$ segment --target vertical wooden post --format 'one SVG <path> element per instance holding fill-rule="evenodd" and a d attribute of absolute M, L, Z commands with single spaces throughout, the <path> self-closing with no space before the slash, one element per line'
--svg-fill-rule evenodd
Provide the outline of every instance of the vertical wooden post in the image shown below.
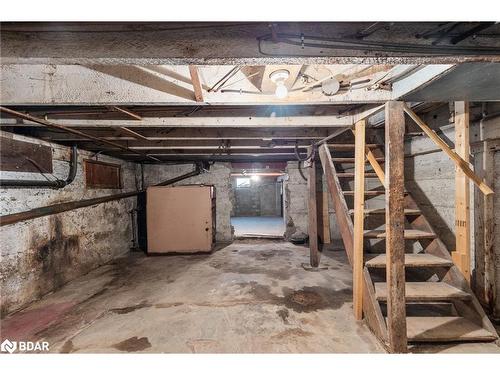
<path fill-rule="evenodd" d="M 356 320 L 362 320 L 363 272 L 364 261 L 363 257 L 364 253 L 363 249 L 364 229 L 364 203 L 365 173 L 365 121 L 361 120 L 355 124 L 355 168 L 354 191 L 354 226 L 353 261 L 353 307 Z"/>
<path fill-rule="evenodd" d="M 324 244 L 329 244 L 331 241 L 330 230 L 329 209 L 328 192 L 324 184 L 322 187 L 322 191 L 317 191 L 317 198 L 318 220 L 318 231 L 320 240 Z M 323 173 L 323 180 L 326 181 L 326 177 Z"/>
<path fill-rule="evenodd" d="M 461 169 L 456 166 L 455 180 L 456 184 L 455 197 L 455 222 L 456 250 L 452 255 L 454 262 L 461 271 L 465 278 L 470 282 L 470 266 L 471 262 L 470 253 L 470 186 L 469 179 Z M 455 152 L 467 163 L 469 163 L 470 146 L 469 141 L 469 107 L 467 102 L 455 102 Z"/>
<path fill-rule="evenodd" d="M 385 155 L 386 159 L 385 170 L 386 214 L 386 256 L 387 260 L 386 269 L 387 295 L 387 317 L 389 348 L 391 352 L 400 353 L 407 351 L 406 310 L 405 291 L 405 268 L 404 259 L 405 255 L 404 232 L 405 219 L 404 214 L 404 143 L 405 121 L 403 107 L 403 102 L 390 101 L 386 103 L 385 116 Z"/>
<path fill-rule="evenodd" d="M 309 169 L 308 184 L 307 182 L 309 195 L 308 198 L 308 224 L 310 255 L 310 265 L 313 267 L 318 267 L 319 263 L 318 240 L 317 208 L 316 177 L 316 163 L 313 157 L 310 161 Z"/>

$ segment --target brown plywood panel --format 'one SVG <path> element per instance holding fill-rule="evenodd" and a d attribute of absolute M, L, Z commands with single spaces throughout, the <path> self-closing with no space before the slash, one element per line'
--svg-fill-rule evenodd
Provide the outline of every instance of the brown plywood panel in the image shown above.
<path fill-rule="evenodd" d="M 4 137 L 0 137 L 0 148 L 1 152 L 0 159 L 0 170 L 4 171 L 25 172 L 35 172 L 52 173 L 53 171 L 52 160 L 52 151 L 51 147 L 43 145 L 21 141 Z"/>
<path fill-rule="evenodd" d="M 174 252 L 183 253 L 208 252 L 212 250 L 212 188 L 208 186 L 181 186 L 177 187 L 151 187 L 147 189 L 147 219 L 148 253 L 167 253 Z"/>
<path fill-rule="evenodd" d="M 93 160 L 85 160 L 84 168 L 85 170 L 86 188 L 107 189 L 118 189 L 122 187 L 121 180 L 121 166 L 118 164 L 107 163 Z"/>

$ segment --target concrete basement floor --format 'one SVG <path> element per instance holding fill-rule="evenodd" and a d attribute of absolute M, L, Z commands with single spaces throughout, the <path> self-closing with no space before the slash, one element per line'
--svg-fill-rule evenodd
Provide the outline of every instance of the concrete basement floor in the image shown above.
<path fill-rule="evenodd" d="M 380 353 L 385 351 L 363 323 L 354 321 L 352 315 L 351 274 L 344 251 L 323 251 L 322 264 L 329 269 L 313 272 L 303 269 L 302 264 L 308 262 L 308 248 L 284 242 L 265 240 L 246 240 L 236 242 L 211 254 L 193 255 L 150 256 L 134 253 L 99 268 L 67 284 L 60 290 L 47 296 L 24 310 L 6 317 L 1 323 L 1 336 L 12 340 L 49 341 L 51 352 L 100 353 L 120 352 L 189 353 L 307 353 L 316 352 L 339 353 Z M 433 346 L 419 351 L 483 352 L 500 351 L 494 344 L 468 344 L 470 345 Z"/>
<path fill-rule="evenodd" d="M 236 237 L 255 236 L 278 237 L 283 237 L 285 232 L 285 225 L 283 217 L 231 217 L 231 224 L 234 228 L 234 234 Z"/>

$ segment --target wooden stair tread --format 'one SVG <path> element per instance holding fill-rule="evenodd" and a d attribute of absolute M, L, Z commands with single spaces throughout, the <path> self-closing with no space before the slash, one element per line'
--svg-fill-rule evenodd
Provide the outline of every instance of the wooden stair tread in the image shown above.
<path fill-rule="evenodd" d="M 355 176 L 355 174 L 351 172 L 340 172 L 336 175 L 340 178 L 354 178 Z M 372 177 L 378 177 L 376 173 L 374 172 L 365 172 L 364 176 L 369 178 Z"/>
<path fill-rule="evenodd" d="M 404 238 L 407 239 L 432 239 L 438 236 L 434 233 L 428 232 L 412 229 L 404 229 Z M 385 238 L 386 234 L 385 230 L 364 230 L 364 238 Z"/>
<path fill-rule="evenodd" d="M 408 341 L 415 342 L 428 342 L 461 341 L 492 341 L 497 337 L 487 330 L 465 318 L 453 316 L 444 316 L 442 317 L 407 317 L 407 331 Z"/>
<path fill-rule="evenodd" d="M 442 258 L 429 254 L 405 254 L 405 267 L 448 267 L 453 265 L 453 262 L 450 260 Z M 386 268 L 386 254 L 380 254 L 369 260 L 364 264 L 368 267 L 373 268 Z"/>
<path fill-rule="evenodd" d="M 365 216 L 366 215 L 385 214 L 385 208 L 378 208 L 374 209 L 365 209 L 364 212 Z M 404 209 L 404 214 L 409 216 L 412 215 L 420 215 L 422 214 L 420 210 L 414 209 Z M 349 214 L 354 214 L 354 210 L 352 208 L 350 211 L 349 209 Z"/>
<path fill-rule="evenodd" d="M 471 299 L 471 295 L 464 291 L 443 282 L 405 282 L 406 294 L 406 301 L 437 301 L 458 299 L 467 300 Z M 387 284 L 384 282 L 375 282 L 375 295 L 377 300 L 382 301 L 387 300 Z"/>

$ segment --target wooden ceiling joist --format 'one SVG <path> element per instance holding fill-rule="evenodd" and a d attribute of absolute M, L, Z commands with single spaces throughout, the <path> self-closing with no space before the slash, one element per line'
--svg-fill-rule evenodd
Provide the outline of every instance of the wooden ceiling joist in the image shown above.
<path fill-rule="evenodd" d="M 344 127 L 353 125 L 350 116 L 338 117 L 340 116 L 295 116 L 273 117 L 250 117 L 176 117 L 144 118 L 140 121 L 130 120 L 98 120 L 80 119 L 76 120 L 72 119 L 58 119 L 57 123 L 66 127 L 78 128 L 121 127 L 133 128 L 142 127 L 215 127 L 219 128 L 230 127 L 243 127 L 248 128 L 271 127 Z M 0 121 L 0 126 L 41 126 L 35 122 L 24 119 L 20 122 L 14 119 L 2 118 Z"/>

